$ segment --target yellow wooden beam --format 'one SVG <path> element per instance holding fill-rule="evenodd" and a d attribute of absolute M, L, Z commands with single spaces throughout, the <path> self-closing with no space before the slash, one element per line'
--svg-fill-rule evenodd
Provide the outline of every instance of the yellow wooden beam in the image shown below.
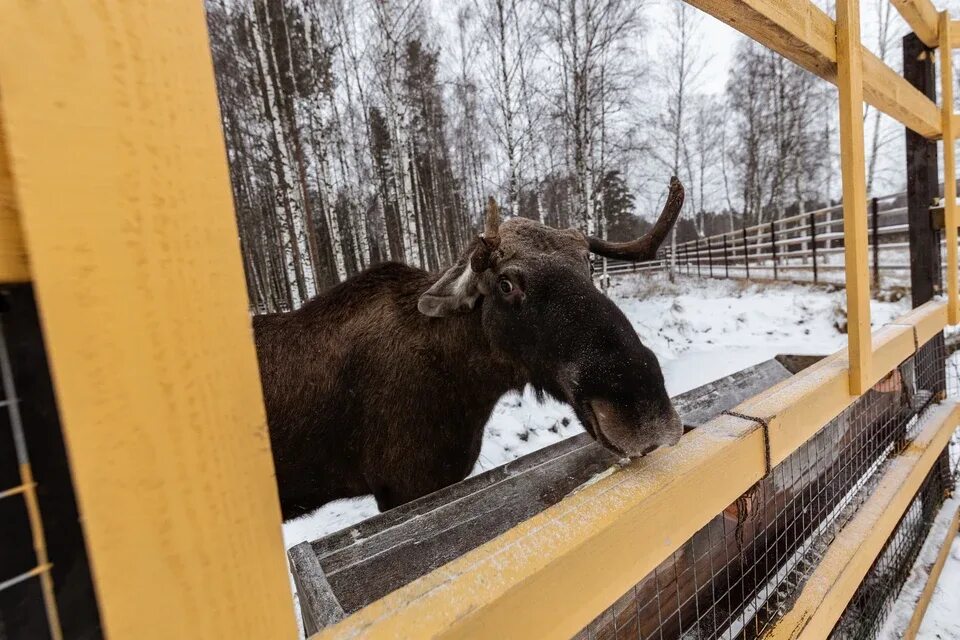
<path fill-rule="evenodd" d="M 843 190 L 843 217 L 848 340 L 851 393 L 861 394 L 869 387 L 868 381 L 871 365 L 870 289 L 868 266 L 868 221 L 866 208 L 865 163 L 863 115 L 863 61 L 861 53 L 859 0 L 838 0 L 836 7 L 837 15 L 837 42 L 841 167 Z"/>
<path fill-rule="evenodd" d="M 939 27 L 940 36 L 941 111 L 943 132 L 945 240 L 946 248 L 946 285 L 948 301 L 948 323 L 957 324 L 960 319 L 960 308 L 958 308 L 958 250 L 956 168 L 956 155 L 955 150 L 956 136 L 954 112 L 954 97 L 951 37 L 951 23 L 948 12 L 944 11 L 940 15 Z"/>
<path fill-rule="evenodd" d="M 858 397 L 849 388 L 850 365 L 846 348 L 735 407 L 734 412 L 762 420 L 768 424 L 771 465 L 779 464 L 830 420 L 836 417 Z M 871 344 L 874 366 L 867 381 L 871 387 L 914 352 L 916 346 L 925 344 L 933 335 L 932 328 L 939 323 L 937 331 L 941 330 L 946 316 L 945 302 L 931 301 L 873 333 Z"/>
<path fill-rule="evenodd" d="M 960 507 L 954 511 L 953 516 L 942 541 L 940 541 L 940 545 L 936 560 L 930 569 L 923 589 L 918 600 L 910 621 L 904 632 L 903 640 L 912 640 L 916 637 L 933 594 L 954 541 L 960 529 Z"/>
<path fill-rule="evenodd" d="M 13 183 L 10 170 L 8 154 L 4 137 L 3 118 L 0 112 L 0 283 L 8 283 L 25 282 L 29 280 L 29 271 L 25 247 L 17 209 Z"/>
<path fill-rule="evenodd" d="M 112 638 L 295 637 L 296 632 L 281 535 L 281 518 L 255 356 L 203 6 L 194 0 L 69 2 L 6 0 L 0 6 L 0 109 L 54 384 L 106 636 Z"/>
<path fill-rule="evenodd" d="M 940 44 L 939 40 L 938 13 L 931 0 L 890 0 L 892 5 L 901 15 L 920 40 L 930 48 L 936 48 Z"/>
<path fill-rule="evenodd" d="M 484 545 L 379 600 L 319 634 L 318 638 L 387 638 L 420 636 L 437 638 L 502 637 L 569 638 L 669 556 L 696 531 L 756 482 L 766 472 L 762 420 L 769 424 L 771 464 L 778 464 L 857 398 L 849 392 L 846 349 L 841 351 L 735 408 L 735 412 L 761 420 L 745 420 L 723 415 L 683 437 L 676 447 L 659 451 L 604 477 Z M 900 362 L 915 352 L 917 334 L 921 345 L 943 326 L 945 303 L 930 301 L 874 334 L 875 363 Z M 890 371 L 873 371 L 874 382 Z"/>
<path fill-rule="evenodd" d="M 834 20 L 808 0 L 685 0 L 688 4 L 697 7 L 831 83 L 837 84 L 836 30 Z M 863 47 L 863 95 L 867 102 L 926 138 L 938 139 L 941 131 L 940 115 L 936 105 L 868 50 Z"/>
<path fill-rule="evenodd" d="M 805 584 L 794 605 L 765 637 L 771 640 L 796 639 L 800 638 L 819 639 L 828 636 L 916 494 L 928 473 L 948 443 L 960 419 L 960 405 L 950 400 L 930 409 L 926 415 L 924 427 L 904 452 L 889 462 L 877 486 L 850 521 L 835 536 L 823 558 Z"/>
<path fill-rule="evenodd" d="M 960 20 L 951 20 L 951 33 L 950 40 L 952 48 L 956 48 L 960 47 Z"/>

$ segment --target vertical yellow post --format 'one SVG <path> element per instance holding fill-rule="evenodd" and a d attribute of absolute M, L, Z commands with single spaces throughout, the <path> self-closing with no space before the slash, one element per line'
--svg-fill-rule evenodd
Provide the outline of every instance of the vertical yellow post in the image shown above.
<path fill-rule="evenodd" d="M 952 64 L 951 21 L 948 11 L 942 11 L 939 16 L 939 40 L 941 92 L 942 133 L 944 165 L 944 210 L 946 250 L 947 263 L 946 268 L 946 284 L 948 300 L 948 323 L 957 324 L 960 319 L 960 308 L 958 308 L 958 248 L 956 171 L 954 101 L 953 73 Z"/>
<path fill-rule="evenodd" d="M 0 107 L 11 176 L 37 298 L 104 628 L 108 638 L 293 638 L 296 632 L 281 535 L 281 520 L 255 356 L 203 7 L 197 0 L 68 2 L 49 0 L 3 0 L 0 4 Z"/>
<path fill-rule="evenodd" d="M 862 51 L 860 37 L 859 0 L 838 0 L 836 25 L 841 155 L 843 195 L 846 291 L 848 319 L 848 349 L 850 364 L 850 389 L 853 394 L 864 393 L 868 387 L 871 363 L 871 339 L 868 266 L 868 230 L 866 204 L 863 114 Z"/>

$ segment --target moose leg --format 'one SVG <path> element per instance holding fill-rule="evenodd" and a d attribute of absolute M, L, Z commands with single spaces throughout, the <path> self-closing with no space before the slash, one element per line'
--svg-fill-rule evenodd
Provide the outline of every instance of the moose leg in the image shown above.
<path fill-rule="evenodd" d="M 400 505 L 405 502 L 396 498 L 396 492 L 391 490 L 388 486 L 383 485 L 376 488 L 373 491 L 374 496 L 377 503 L 378 509 L 381 513 Z"/>

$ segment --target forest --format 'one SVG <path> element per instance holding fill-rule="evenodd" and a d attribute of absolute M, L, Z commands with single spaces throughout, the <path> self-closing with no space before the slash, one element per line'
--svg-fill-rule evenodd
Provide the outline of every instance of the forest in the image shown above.
<path fill-rule="evenodd" d="M 495 196 L 506 216 L 522 216 L 619 240 L 643 233 L 662 201 L 670 175 L 678 175 L 687 187 L 687 203 L 673 239 L 682 241 L 826 205 L 839 195 L 833 87 L 743 37 L 735 42 L 723 92 L 704 90 L 716 51 L 705 37 L 707 16 L 678 0 L 206 0 L 207 16 L 251 308 L 255 314 L 288 310 L 372 264 L 393 259 L 434 271 L 454 261 L 462 247 L 480 228 L 485 198 Z M 885 177 L 881 150 L 902 138 L 902 129 L 885 125 L 878 111 L 866 109 L 868 190 L 900 188 L 903 176 Z M 895 66 L 889 2 L 864 1 L 865 39 L 872 33 L 874 51 Z"/>

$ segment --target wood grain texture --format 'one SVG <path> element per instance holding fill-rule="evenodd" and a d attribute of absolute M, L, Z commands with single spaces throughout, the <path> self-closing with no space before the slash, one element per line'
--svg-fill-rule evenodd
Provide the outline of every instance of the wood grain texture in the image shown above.
<path fill-rule="evenodd" d="M 892 459 L 885 469 L 877 486 L 852 518 L 836 535 L 820 563 L 807 580 L 794 605 L 765 637 L 773 639 L 824 638 L 828 636 L 920 487 L 924 479 L 949 441 L 960 420 L 960 405 L 951 401 L 931 408 L 925 416 L 925 425 L 903 453 Z"/>
<path fill-rule="evenodd" d="M 948 12 L 944 11 L 939 15 L 940 43 L 941 108 L 943 135 L 943 165 L 946 262 L 946 287 L 948 302 L 948 323 L 953 324 L 960 322 L 960 299 L 958 295 L 958 231 L 956 173 L 956 120 L 954 116 L 954 86 L 951 39 L 951 22 Z"/>
<path fill-rule="evenodd" d="M 295 637 L 296 631 L 281 535 L 281 520 L 257 369 L 202 3 L 185 0 L 145 3 L 105 0 L 96 3 L 8 0 L 0 4 L 0 108 L 56 392 L 106 635 L 113 638 Z"/>
<path fill-rule="evenodd" d="M 16 200 L 4 135 L 3 115 L 0 111 L 0 283 L 10 283 L 25 282 L 29 280 L 29 269 Z"/>
<path fill-rule="evenodd" d="M 837 61 L 836 28 L 833 19 L 808 0 L 685 0 L 689 4 L 704 11 L 822 78 L 836 85 L 838 76 Z M 941 130 L 940 115 L 936 105 L 865 48 L 861 47 L 863 59 L 863 96 L 868 103 L 925 137 L 933 139 L 939 138 Z"/>
<path fill-rule="evenodd" d="M 864 393 L 869 386 L 871 363 L 870 285 L 868 267 L 868 220 L 866 206 L 866 188 L 863 113 L 863 60 L 860 33 L 859 0 L 838 0 L 836 28 L 838 75 L 841 164 L 843 191 L 843 219 L 848 341 L 851 394 Z"/>
<path fill-rule="evenodd" d="M 922 42 L 929 47 L 936 48 L 939 44 L 938 13 L 931 0 L 890 0 L 891 3 Z"/>

